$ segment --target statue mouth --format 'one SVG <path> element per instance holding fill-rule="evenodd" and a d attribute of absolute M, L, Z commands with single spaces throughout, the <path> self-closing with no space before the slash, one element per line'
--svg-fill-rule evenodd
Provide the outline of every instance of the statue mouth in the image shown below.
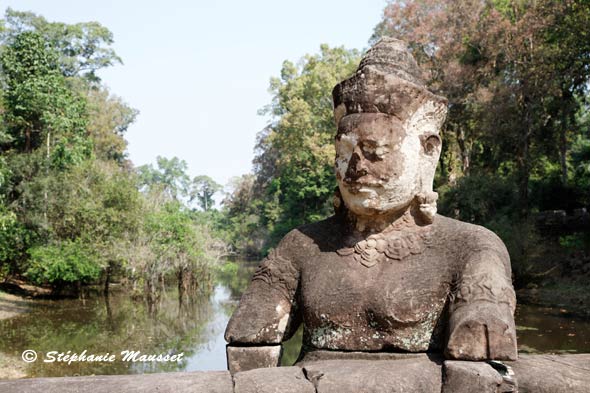
<path fill-rule="evenodd" d="M 379 182 L 363 182 L 354 181 L 350 182 L 345 182 L 346 186 L 350 192 L 355 194 L 365 192 L 377 192 L 377 190 L 383 188 L 383 184 Z"/>

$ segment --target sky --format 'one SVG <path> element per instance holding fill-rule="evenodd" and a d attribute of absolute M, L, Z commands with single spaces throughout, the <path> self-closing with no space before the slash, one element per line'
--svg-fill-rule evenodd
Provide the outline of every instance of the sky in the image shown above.
<path fill-rule="evenodd" d="M 113 47 L 125 64 L 101 70 L 98 74 L 111 92 L 139 111 L 139 116 L 126 135 L 129 157 L 136 166 L 156 162 L 156 156 L 177 157 L 187 161 L 189 176 L 207 175 L 224 186 L 232 177 L 251 172 L 256 134 L 270 121 L 268 117 L 258 115 L 258 110 L 271 102 L 271 96 L 268 91 L 270 77 L 279 76 L 283 60 L 297 61 L 306 54 L 318 53 L 321 43 L 365 50 L 374 28 L 381 18 L 387 0 L 300 0 L 296 1 L 266 0 L 231 1 L 171 0 L 166 1 L 140 0 L 0 0 L 0 11 L 9 7 L 21 11 L 32 11 L 51 21 L 70 23 L 97 21 L 113 33 L 115 42 Z"/>

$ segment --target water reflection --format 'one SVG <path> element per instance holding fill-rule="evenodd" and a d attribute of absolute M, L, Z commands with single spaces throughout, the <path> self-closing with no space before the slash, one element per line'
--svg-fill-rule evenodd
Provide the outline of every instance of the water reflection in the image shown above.
<path fill-rule="evenodd" d="M 38 351 L 40 360 L 49 351 L 74 352 L 81 353 L 84 349 L 89 353 L 98 354 L 113 353 L 117 355 L 117 361 L 110 363 L 45 363 L 39 360 L 27 366 L 26 372 L 29 377 L 105 374 L 125 374 L 172 371 L 222 370 L 226 368 L 224 330 L 231 315 L 255 268 L 255 263 L 236 263 L 218 273 L 218 281 L 212 294 L 194 297 L 191 302 L 179 304 L 177 293 L 169 292 L 164 295 L 155 313 L 150 314 L 144 302 L 132 301 L 126 293 L 114 292 L 108 298 L 98 297 L 82 300 L 45 301 L 37 303 L 30 312 L 11 319 L 0 321 L 0 352 L 6 357 L 19 359 L 23 350 L 32 349 Z M 570 318 L 559 310 L 519 305 L 516 316 L 518 328 L 519 348 L 521 352 L 590 352 L 590 321 Z M 134 350 L 146 354 L 185 353 L 181 363 L 122 363 L 120 353 L 124 350 Z M 283 364 L 290 365 L 296 360 L 301 343 L 301 331 L 285 345 Z"/>
<path fill-rule="evenodd" d="M 220 329 L 213 329 L 211 322 L 216 320 L 215 301 L 208 296 L 195 299 L 191 303 L 180 305 L 174 293 L 166 293 L 155 313 L 149 313 L 145 302 L 132 301 L 126 293 L 114 293 L 107 298 L 101 297 L 84 300 L 44 301 L 27 314 L 8 320 L 0 321 L 0 347 L 5 354 L 19 358 L 24 349 L 34 349 L 39 355 L 39 360 L 28 366 L 27 375 L 32 377 L 101 374 L 122 374 L 184 370 L 188 368 L 194 355 L 202 351 L 218 334 Z M 108 353 L 117 355 L 117 362 L 98 362 L 46 363 L 40 360 L 50 351 L 81 353 L 85 350 L 90 354 L 104 355 Z M 184 359 L 179 363 L 133 363 L 120 361 L 120 352 L 125 350 L 139 351 L 143 354 L 171 354 L 184 352 Z"/>
<path fill-rule="evenodd" d="M 551 352 L 556 353 L 577 353 L 590 352 L 590 321 L 574 318 L 567 314 L 566 310 L 556 308 L 552 308 L 524 305 L 519 305 L 516 310 L 517 338 L 520 352 L 525 353 Z"/>

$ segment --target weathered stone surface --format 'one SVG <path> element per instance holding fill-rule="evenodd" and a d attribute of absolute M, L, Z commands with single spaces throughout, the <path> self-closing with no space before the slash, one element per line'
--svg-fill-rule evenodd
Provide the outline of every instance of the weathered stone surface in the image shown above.
<path fill-rule="evenodd" d="M 282 351 L 282 345 L 267 346 L 239 347 L 228 345 L 226 349 L 228 369 L 232 374 L 243 371 L 246 371 L 258 368 L 278 367 L 280 364 L 280 358 Z"/>
<path fill-rule="evenodd" d="M 306 379 L 305 375 L 300 367 L 280 367 L 276 368 L 259 369 L 242 372 L 239 372 L 234 375 L 234 388 L 235 393 L 315 393 L 314 385 Z"/>
<path fill-rule="evenodd" d="M 514 319 L 515 296 L 511 283 L 511 269 L 507 250 L 499 238 L 484 228 L 436 215 L 437 194 L 432 189 L 434 175 L 441 150 L 440 128 L 446 115 L 446 100 L 429 92 L 421 81 L 419 69 L 403 42 L 385 38 L 368 51 L 355 74 L 333 88 L 334 114 L 337 126 L 335 167 L 338 189 L 335 199 L 336 214 L 326 220 L 300 227 L 288 234 L 261 264 L 228 325 L 225 338 L 230 344 L 251 346 L 277 344 L 289 338 L 304 320 L 304 350 L 439 352 L 454 360 L 517 359 Z"/>
<path fill-rule="evenodd" d="M 410 353 L 388 352 L 380 352 L 340 351 L 315 350 L 305 352 L 301 360 L 295 364 L 302 367 L 311 362 L 317 362 L 331 360 L 397 360 L 420 359 L 424 359 L 426 355 L 430 361 L 438 364 L 442 364 L 444 360 L 442 354 L 434 353 L 425 354 L 423 353 Z"/>
<path fill-rule="evenodd" d="M 479 362 L 446 361 L 443 369 L 443 359 L 440 354 L 382 353 L 326 351 L 319 350 L 307 353 L 304 359 L 295 367 L 267 368 L 235 373 L 235 392 L 330 392 L 347 393 L 370 392 L 438 393 L 485 392 L 511 392 L 515 385 L 508 385 L 487 363 Z M 0 393 L 25 392 L 29 393 L 120 392 L 156 392 L 163 393 L 204 392 L 217 393 L 234 391 L 229 372 L 205 372 L 174 373 L 114 376 L 95 376 L 71 378 L 46 378 L 0 381 Z M 517 362 L 503 362 L 512 368 L 520 393 L 588 393 L 590 385 L 590 354 L 574 355 L 522 355 Z"/>
<path fill-rule="evenodd" d="M 456 302 L 452 305 L 452 311 L 449 323 L 449 335 L 446 351 L 447 356 L 454 359 L 477 360 L 493 359 L 504 360 L 513 360 L 517 358 L 517 348 L 514 319 L 512 313 L 513 307 L 509 304 L 503 307 L 491 302 L 481 301 L 464 302 L 463 304 Z M 480 284 L 484 289 L 488 285 L 496 291 L 498 301 L 502 301 L 502 290 L 507 292 L 506 299 L 512 299 L 513 293 L 511 284 L 505 278 L 503 286 L 501 277 L 488 284 L 484 282 Z M 490 259 L 494 258 L 493 254 Z"/>
<path fill-rule="evenodd" d="M 500 388 L 503 382 L 502 376 L 493 368 L 489 364 L 482 362 L 454 361 L 445 361 L 443 368 L 443 386 L 442 393 L 471 393 L 475 392 L 482 393 L 501 393 Z"/>
<path fill-rule="evenodd" d="M 397 360 L 332 360 L 306 363 L 303 367 L 304 372 L 309 380 L 314 384 L 318 393 L 339 393 L 352 392 L 359 393 L 364 392 L 379 393 L 383 392 L 394 393 L 400 392 L 409 393 L 440 393 L 442 381 L 440 363 L 431 360 L 423 353 L 421 356 Z"/>
<path fill-rule="evenodd" d="M 559 393 L 563 392 L 574 393 L 586 393 L 590 391 L 590 354 L 579 354 L 575 355 L 520 355 L 518 361 L 514 362 L 507 362 L 513 369 L 518 381 L 519 393 Z"/>
<path fill-rule="evenodd" d="M 116 376 L 102 376 L 62 378 L 40 378 L 0 382 L 0 393 L 83 393 L 87 392 L 98 393 L 111 393 L 115 392 L 136 393 L 191 393 L 195 392 L 204 393 L 229 393 L 233 392 L 232 380 L 229 371 L 215 371 L 213 372 L 186 372 Z"/>

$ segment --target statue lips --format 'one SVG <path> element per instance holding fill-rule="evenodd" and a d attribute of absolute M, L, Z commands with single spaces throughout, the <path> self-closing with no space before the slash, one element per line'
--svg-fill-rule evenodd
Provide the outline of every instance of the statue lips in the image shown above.
<path fill-rule="evenodd" d="M 379 193 L 383 188 L 383 184 L 376 182 L 360 182 L 356 181 L 352 182 L 347 182 L 345 178 L 345 184 L 350 193 L 355 194 L 364 192 Z"/>

